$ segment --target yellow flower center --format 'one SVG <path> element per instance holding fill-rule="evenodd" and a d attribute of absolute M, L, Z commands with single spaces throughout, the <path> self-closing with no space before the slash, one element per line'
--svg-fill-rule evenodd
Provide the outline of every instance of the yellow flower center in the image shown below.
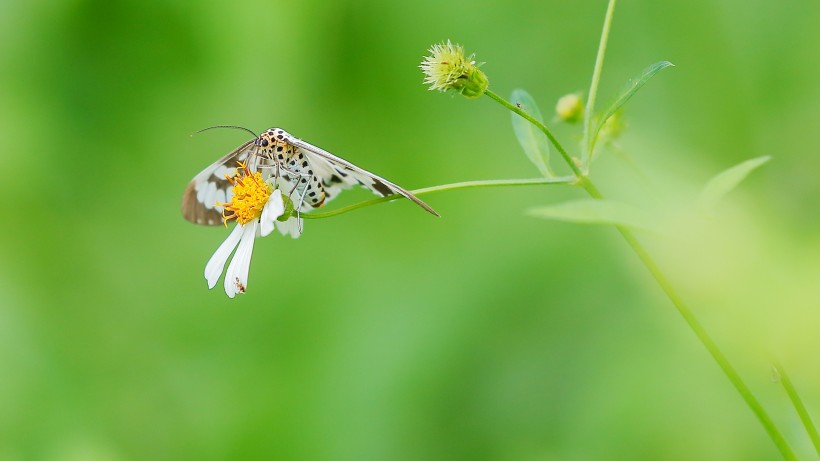
<path fill-rule="evenodd" d="M 226 179 L 233 185 L 233 197 L 229 203 L 218 203 L 215 205 L 224 207 L 222 215 L 226 226 L 229 219 L 236 219 L 238 223 L 243 225 L 259 218 L 265 205 L 273 191 L 272 187 L 263 180 L 260 172 L 251 173 L 245 164 L 239 162 L 239 167 L 236 174 L 233 178 L 226 175 Z"/>

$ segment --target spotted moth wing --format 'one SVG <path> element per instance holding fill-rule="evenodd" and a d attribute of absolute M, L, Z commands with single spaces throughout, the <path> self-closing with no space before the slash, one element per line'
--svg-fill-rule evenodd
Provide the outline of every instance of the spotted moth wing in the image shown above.
<path fill-rule="evenodd" d="M 184 192 L 181 207 L 182 213 L 185 219 L 195 224 L 213 226 L 222 224 L 222 215 L 223 207 L 217 206 L 217 202 L 224 203 L 230 201 L 232 194 L 232 186 L 224 175 L 233 176 L 238 162 L 245 162 L 251 155 L 255 155 L 255 139 L 251 139 L 212 164 L 195 176 L 187 186 Z"/>
<path fill-rule="evenodd" d="M 384 197 L 397 194 L 406 197 L 435 216 L 440 215 L 428 205 L 410 192 L 401 187 L 324 150 L 297 138 L 291 138 L 287 141 L 294 146 L 307 157 L 316 174 L 321 178 L 328 200 L 332 198 L 342 190 L 355 185 L 360 185 L 376 194 Z"/>

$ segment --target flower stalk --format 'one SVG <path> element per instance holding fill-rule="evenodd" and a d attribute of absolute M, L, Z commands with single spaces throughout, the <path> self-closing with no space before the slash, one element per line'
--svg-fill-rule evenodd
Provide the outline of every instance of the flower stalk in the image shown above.
<path fill-rule="evenodd" d="M 588 96 L 584 119 L 582 162 L 584 171 L 588 171 L 594 147 L 595 141 L 592 131 L 593 114 L 604 61 L 616 0 L 609 0 L 601 35 Z"/>
<path fill-rule="evenodd" d="M 463 189 L 480 188 L 525 186 L 544 185 L 577 185 L 577 181 L 575 177 L 570 176 L 566 177 L 537 178 L 529 179 L 487 180 L 461 182 L 441 185 L 409 191 L 416 196 L 440 192 Z M 301 218 L 308 219 L 318 219 L 332 217 L 362 208 L 377 204 L 389 202 L 403 198 L 401 195 L 391 195 L 361 202 L 334 210 L 325 212 L 314 212 L 303 214 Z"/>

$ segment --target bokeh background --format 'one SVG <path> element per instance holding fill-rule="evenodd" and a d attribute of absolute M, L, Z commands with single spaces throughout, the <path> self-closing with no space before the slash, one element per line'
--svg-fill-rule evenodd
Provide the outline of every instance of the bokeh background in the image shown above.
<path fill-rule="evenodd" d="M 487 98 L 472 100 L 426 91 L 417 65 L 431 43 L 452 38 L 476 54 L 497 93 L 525 87 L 549 115 L 558 96 L 588 88 L 606 1 L 418 1 L 190 2 L 3 0 L 0 4 L 0 149 L 5 216 L 0 231 L 0 460 L 468 460 L 777 459 L 778 453 L 752 415 L 614 229 L 538 220 L 523 214 L 529 208 L 584 196 L 572 188 L 527 188 L 457 191 L 424 197 L 443 217 L 436 219 L 404 200 L 308 223 L 301 239 L 269 237 L 257 242 L 247 294 L 230 301 L 219 287 L 209 292 L 202 275 L 204 265 L 228 231 L 191 225 L 178 213 L 182 191 L 192 175 L 248 138 L 237 130 L 188 135 L 211 124 L 238 124 L 259 131 L 275 125 L 411 189 L 464 180 L 536 176 L 512 135 L 509 113 Z M 594 164 L 593 175 L 608 195 L 648 209 L 673 232 L 642 236 L 694 310 L 767 407 L 797 452 L 807 460 L 813 451 L 770 368 L 772 356 L 784 362 L 811 412 L 820 415 L 819 303 L 820 91 L 820 3 L 809 1 L 624 1 L 617 6 L 599 101 L 611 101 L 625 82 L 653 62 L 670 59 L 677 67 L 660 73 L 631 102 L 625 115 L 629 126 L 620 143 L 641 171 L 606 153 Z M 774 157 L 707 216 L 692 210 L 699 191 L 711 175 L 759 154 Z M 560 137 L 577 152 L 578 128 L 555 126 Z M 366 191 L 350 191 L 330 207 L 371 198 Z"/>

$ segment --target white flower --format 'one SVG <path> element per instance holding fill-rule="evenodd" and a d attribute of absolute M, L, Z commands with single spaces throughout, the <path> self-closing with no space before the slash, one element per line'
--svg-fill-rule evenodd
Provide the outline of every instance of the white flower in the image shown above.
<path fill-rule="evenodd" d="M 204 274 L 210 290 L 215 286 L 230 255 L 236 250 L 225 274 L 224 285 L 226 294 L 232 299 L 237 293 L 244 293 L 247 287 L 249 269 L 254 243 L 258 230 L 260 236 L 267 236 L 274 228 L 274 223 L 281 224 L 276 220 L 284 213 L 285 209 L 281 191 L 277 189 L 272 192 L 264 193 L 270 187 L 267 183 L 245 180 L 244 184 L 248 187 L 259 187 L 246 194 L 235 194 L 231 202 L 224 205 L 236 214 L 251 209 L 260 209 L 258 200 L 264 200 L 260 213 L 251 215 L 253 220 L 244 220 L 237 219 L 237 225 L 216 251 L 206 265 Z M 257 202 L 247 203 L 248 197 L 252 197 Z"/>

